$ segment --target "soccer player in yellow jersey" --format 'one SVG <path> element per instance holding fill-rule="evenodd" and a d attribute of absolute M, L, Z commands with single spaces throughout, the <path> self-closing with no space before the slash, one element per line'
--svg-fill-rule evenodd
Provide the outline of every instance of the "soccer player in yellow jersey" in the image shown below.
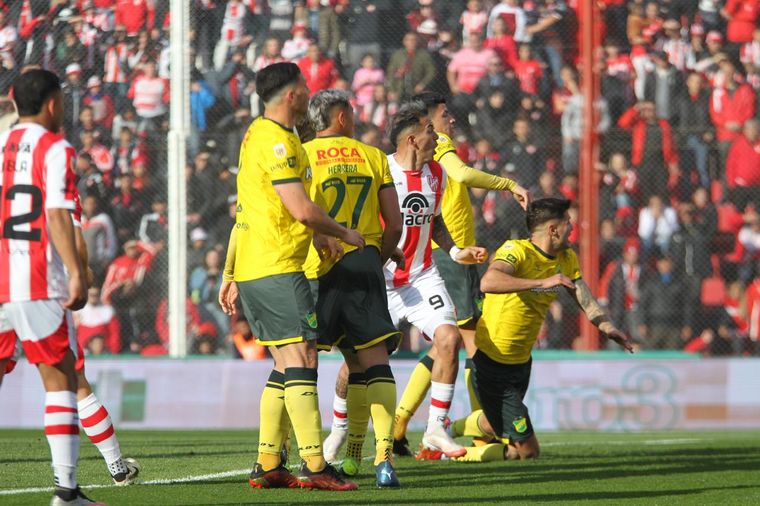
<path fill-rule="evenodd" d="M 386 155 L 378 149 L 353 139 L 354 127 L 353 109 L 346 94 L 338 90 L 322 90 L 311 97 L 307 116 L 316 133 L 316 138 L 304 144 L 312 169 L 311 198 L 340 223 L 361 233 L 365 240 L 364 250 L 340 241 L 328 240 L 327 251 L 317 252 L 318 241 L 310 248 L 304 267 L 305 273 L 317 295 L 316 317 L 320 323 L 319 348 L 329 350 L 336 345 L 344 356 L 349 371 L 347 404 L 361 408 L 352 410 L 349 425 L 349 443 L 347 457 L 353 459 L 358 471 L 369 415 L 372 417 L 376 443 L 375 471 L 377 487 L 399 487 L 399 482 L 392 464 L 393 422 L 396 400 L 396 385 L 387 357 L 397 346 L 400 334 L 395 327 L 389 312 L 382 266 L 392 255 L 401 236 L 402 224 L 395 186 L 390 171 Z"/>
<path fill-rule="evenodd" d="M 462 248 L 475 245 L 475 224 L 468 189 L 470 187 L 511 192 L 525 210 L 530 200 L 529 192 L 513 180 L 488 174 L 468 166 L 458 156 L 452 139 L 454 126 L 454 120 L 447 109 L 445 97 L 439 93 L 427 91 L 416 95 L 413 99 L 422 101 L 426 106 L 438 138 L 433 159 L 442 165 L 447 175 L 446 188 L 443 195 L 442 210 L 443 218 L 457 247 Z M 458 264 L 451 259 L 449 254 L 434 245 L 433 259 L 456 308 L 457 320 L 466 350 L 465 379 L 470 396 L 471 409 L 479 409 L 471 384 L 471 357 L 475 351 L 474 330 L 480 315 L 483 296 L 479 289 L 480 277 L 476 266 Z M 411 455 L 405 435 L 407 424 L 425 397 L 431 383 L 431 373 L 438 350 L 433 346 L 428 354 L 422 358 L 413 371 L 396 411 L 396 424 L 394 430 L 394 452 L 400 455 Z"/>
<path fill-rule="evenodd" d="M 254 487 L 300 487 L 333 490 L 354 490 L 357 485 L 343 480 L 323 458 L 321 442 L 321 422 L 317 394 L 317 357 L 316 344 L 318 323 L 311 291 L 302 269 L 312 238 L 312 230 L 326 236 L 336 237 L 361 250 L 365 242 L 358 232 L 336 222 L 308 197 L 311 181 L 311 170 L 307 156 L 293 128 L 296 121 L 306 113 L 309 91 L 298 67 L 290 63 L 276 63 L 262 69 L 256 76 L 256 89 L 265 106 L 264 115 L 253 122 L 242 144 L 237 182 L 238 204 L 234 234 L 234 281 L 242 299 L 244 311 L 259 343 L 269 347 L 275 360 L 275 368 L 262 394 L 259 454 L 249 482 Z M 280 461 L 280 450 L 287 433 L 285 419 L 289 415 L 302 460 L 297 481 Z"/>
<path fill-rule="evenodd" d="M 568 211 L 571 202 L 563 199 L 547 198 L 532 202 L 527 213 L 527 227 L 530 233 L 530 240 L 507 240 L 497 251 L 481 282 L 481 288 L 485 295 L 483 313 L 476 330 L 476 352 L 473 357 L 474 369 L 474 384 L 482 409 L 452 425 L 451 435 L 493 436 L 503 442 L 470 448 L 462 460 L 472 461 L 538 458 L 539 446 L 527 409 L 523 401 L 530 379 L 532 349 L 549 307 L 562 289 L 568 290 L 589 319 L 605 335 L 630 352 L 634 350 L 627 336 L 615 326 L 593 296 L 582 278 L 577 254 L 569 247 L 567 240 L 572 228 Z"/>

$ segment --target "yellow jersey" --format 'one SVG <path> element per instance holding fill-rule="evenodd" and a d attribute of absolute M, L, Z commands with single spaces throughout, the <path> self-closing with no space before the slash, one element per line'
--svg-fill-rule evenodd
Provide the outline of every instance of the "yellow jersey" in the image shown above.
<path fill-rule="evenodd" d="M 447 228 L 456 246 L 462 248 L 475 245 L 475 226 L 471 203 L 467 186 L 447 175 L 446 187 L 442 198 L 442 215 Z M 451 152 L 456 152 L 456 148 L 451 137 L 444 133 L 437 132 L 438 138 L 433 160 L 440 163 L 443 156 Z M 433 247 L 438 248 L 437 244 L 433 243 Z"/>
<path fill-rule="evenodd" d="M 237 177 L 238 204 L 236 216 L 236 249 L 234 275 L 235 281 L 247 281 L 285 273 L 302 272 L 312 235 L 312 231 L 292 217 L 275 190 L 275 185 L 297 182 L 303 184 L 308 195 L 310 189 L 311 171 L 308 158 L 298 137 L 293 131 L 274 121 L 261 117 L 254 121 L 248 130 L 241 146 L 239 170 Z"/>
<path fill-rule="evenodd" d="M 549 289 L 536 289 L 504 294 L 486 293 L 481 317 L 477 325 L 475 342 L 478 349 L 496 362 L 507 364 L 522 364 L 530 359 L 531 351 L 550 305 L 563 287 L 559 286 Z M 551 257 L 539 249 L 528 240 L 508 240 L 494 253 L 494 261 L 503 261 L 512 265 L 515 269 L 514 277 L 529 279 L 544 279 L 561 272 L 575 282 L 582 278 L 578 258 L 575 252 L 569 248 L 560 252 L 556 257 Z"/>
<path fill-rule="evenodd" d="M 334 219 L 343 226 L 356 230 L 364 237 L 366 246 L 381 248 L 383 228 L 380 218 L 380 204 L 378 194 L 383 188 L 395 186 L 389 168 L 387 157 L 381 150 L 345 136 L 319 137 L 303 145 L 311 162 L 313 177 L 310 195 L 312 199 Z M 307 278 L 315 279 L 329 272 L 335 262 L 322 262 L 312 243 L 310 247 L 304 269 Z M 340 242 L 346 253 L 356 250 L 355 246 Z"/>

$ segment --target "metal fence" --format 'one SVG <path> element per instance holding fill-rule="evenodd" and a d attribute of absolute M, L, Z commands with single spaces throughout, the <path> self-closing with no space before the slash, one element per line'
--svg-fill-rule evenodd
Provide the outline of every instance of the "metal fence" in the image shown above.
<path fill-rule="evenodd" d="M 84 201 L 84 228 L 96 281 L 88 307 L 79 314 L 79 334 L 91 353 L 167 353 L 171 334 L 181 341 L 172 352 L 239 355 L 250 338 L 249 328 L 224 316 L 215 303 L 228 234 L 234 222 L 238 150 L 249 123 L 262 111 L 254 86 L 255 72 L 273 61 L 296 61 L 312 91 L 339 87 L 352 93 L 357 119 L 357 137 L 389 152 L 384 126 L 401 101 L 426 88 L 446 93 L 457 122 L 458 155 L 477 169 L 510 177 L 531 188 L 534 197 L 562 195 L 576 202 L 585 191 L 594 193 L 599 212 L 598 296 L 643 349 L 681 349 L 708 354 L 752 354 L 760 332 L 760 287 L 757 264 L 760 247 L 760 148 L 757 123 L 760 82 L 760 37 L 755 20 L 724 19 L 716 9 L 720 2 L 608 2 L 592 23 L 600 43 L 592 67 L 602 91 L 595 103 L 598 139 L 595 184 L 579 188 L 584 102 L 579 75 L 584 64 L 579 54 L 581 2 L 554 0 L 521 1 L 435 0 L 199 0 L 171 3 L 167 0 L 137 0 L 128 5 L 106 1 L 9 1 L 0 19 L 1 91 L 6 96 L 13 77 L 24 65 L 43 65 L 65 75 L 66 135 L 79 151 L 80 190 Z M 471 189 L 479 243 L 492 251 L 506 239 L 526 236 L 523 214 L 509 194 Z M 568 297 L 560 297 L 551 309 L 538 346 L 548 348 L 579 348 L 579 311 Z"/>

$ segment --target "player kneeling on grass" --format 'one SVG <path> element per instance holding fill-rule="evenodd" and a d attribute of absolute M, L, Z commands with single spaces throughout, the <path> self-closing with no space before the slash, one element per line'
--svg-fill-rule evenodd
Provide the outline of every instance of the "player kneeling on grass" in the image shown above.
<path fill-rule="evenodd" d="M 335 345 L 344 355 L 354 387 L 347 401 L 353 407 L 349 421 L 349 459 L 353 460 L 354 470 L 344 461 L 345 474 L 355 474 L 362 459 L 362 450 L 369 417 L 373 420 L 376 454 L 374 463 L 377 487 L 398 487 L 399 482 L 392 464 L 393 418 L 396 402 L 396 384 L 387 358 L 397 346 L 400 334 L 396 329 L 389 313 L 382 266 L 393 255 L 402 232 L 402 225 L 395 187 L 385 154 L 378 149 L 353 139 L 354 129 L 353 109 L 346 94 L 338 90 L 326 90 L 316 93 L 310 100 L 308 117 L 317 137 L 304 144 L 312 169 L 311 198 L 336 220 L 361 234 L 366 241 L 362 250 L 339 240 L 316 235 L 303 268 L 316 294 L 316 309 L 319 332 L 318 348 L 329 351 Z"/>
<path fill-rule="evenodd" d="M 499 442 L 482 446 L 467 448 L 467 454 L 458 460 L 477 461 L 538 458 L 539 445 L 533 429 L 527 407 L 523 402 L 529 383 L 532 362 L 531 351 L 550 305 L 562 289 L 568 290 L 589 319 L 605 335 L 627 350 L 633 352 L 629 339 L 610 320 L 582 279 L 577 254 L 569 247 L 568 239 L 572 226 L 568 212 L 571 203 L 565 199 L 547 198 L 531 202 L 527 214 L 527 227 L 530 233 L 530 240 L 507 240 L 497 251 L 481 282 L 481 289 L 486 294 L 482 316 L 477 326 L 475 343 L 478 349 L 473 357 L 475 389 L 483 410 L 476 411 L 466 418 L 454 422 L 449 429 L 452 436 L 493 437 Z"/>

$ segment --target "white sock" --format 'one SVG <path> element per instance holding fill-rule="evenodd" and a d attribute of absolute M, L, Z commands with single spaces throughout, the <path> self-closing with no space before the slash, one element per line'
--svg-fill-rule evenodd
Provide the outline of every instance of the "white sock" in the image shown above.
<path fill-rule="evenodd" d="M 46 392 L 44 423 L 46 437 L 50 448 L 54 479 L 56 486 L 74 490 L 77 486 L 76 473 L 79 449 L 79 434 L 78 415 L 76 407 L 76 396 L 74 392 L 68 391 Z"/>
<path fill-rule="evenodd" d="M 431 401 L 428 422 L 428 428 L 433 424 L 443 425 L 443 421 L 447 417 L 453 397 L 454 391 L 454 384 L 449 384 L 437 382 L 431 382 Z"/>
<path fill-rule="evenodd" d="M 333 409 L 332 430 L 340 430 L 344 431 L 348 430 L 347 405 L 347 401 L 345 398 L 341 398 L 336 394 L 333 401 Z"/>
<path fill-rule="evenodd" d="M 88 438 L 98 449 L 105 460 L 111 474 L 115 474 L 128 471 L 122 460 L 120 448 L 110 417 L 106 409 L 92 393 L 90 395 L 77 403 L 81 423 Z"/>

